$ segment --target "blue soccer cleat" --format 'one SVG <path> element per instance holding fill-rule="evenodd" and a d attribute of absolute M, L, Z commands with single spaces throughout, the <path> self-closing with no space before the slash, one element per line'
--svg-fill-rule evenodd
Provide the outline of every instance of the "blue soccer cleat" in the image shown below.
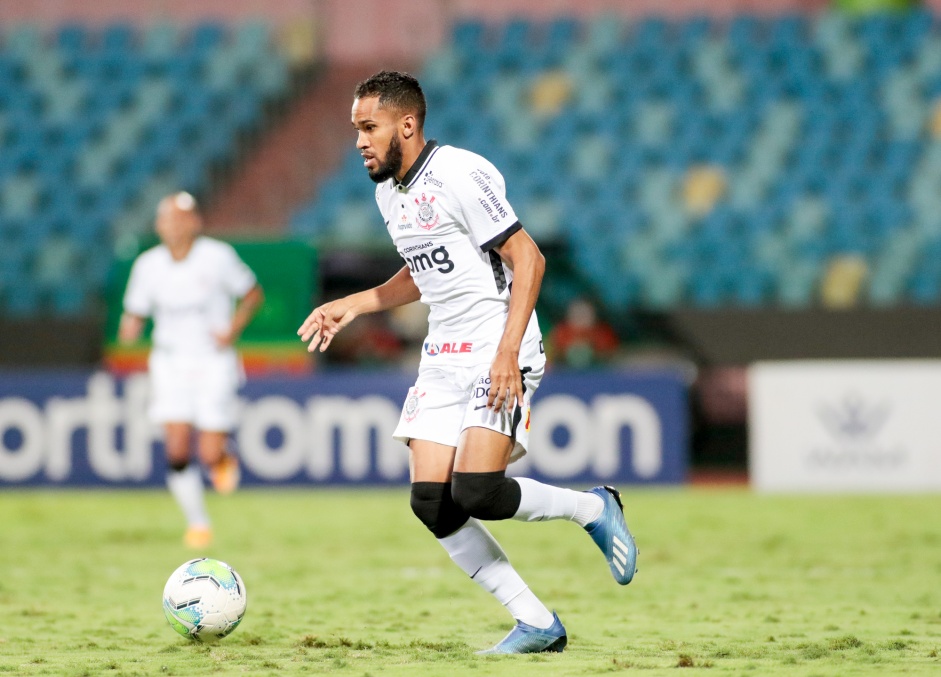
<path fill-rule="evenodd" d="M 548 652 L 562 652 L 567 643 L 566 631 L 556 613 L 553 612 L 553 623 L 548 629 L 535 628 L 521 621 L 517 621 L 516 625 L 505 638 L 492 648 L 477 652 L 481 655 L 502 654 L 518 654 Z"/>
<path fill-rule="evenodd" d="M 585 529 L 604 554 L 612 574 L 617 582 L 622 585 L 630 583 L 636 571 L 637 548 L 625 521 L 619 492 L 611 486 L 599 486 L 588 491 L 601 497 L 605 504 L 602 514 L 598 519 L 586 525 Z"/>

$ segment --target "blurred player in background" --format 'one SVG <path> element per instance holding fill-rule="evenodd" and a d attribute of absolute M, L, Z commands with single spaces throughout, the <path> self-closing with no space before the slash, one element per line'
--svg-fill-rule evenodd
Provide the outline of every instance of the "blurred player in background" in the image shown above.
<path fill-rule="evenodd" d="M 635 574 L 636 548 L 624 520 L 619 492 L 606 486 L 580 492 L 504 476 L 508 463 L 525 454 L 529 436 L 530 402 L 544 372 L 545 358 L 534 309 L 545 265 L 541 252 L 520 224 L 506 198 L 503 178 L 493 165 L 477 154 L 424 139 L 425 98 L 418 82 L 408 74 L 384 71 L 358 84 L 351 114 L 359 149 L 370 178 L 377 183 L 376 199 L 390 235 L 406 265 L 384 284 L 319 306 L 297 331 L 311 350 L 326 350 L 337 333 L 359 315 L 381 311 L 420 300 L 430 307 L 429 326 L 416 383 L 407 395 L 395 437 L 410 446 L 411 508 L 461 568 L 506 607 L 518 623 L 503 640 L 483 653 L 528 653 L 563 650 L 568 639 L 562 623 L 526 585 L 480 520 L 571 520 L 585 528 L 605 555 L 615 580 L 627 585 Z"/>
<path fill-rule="evenodd" d="M 202 221 L 196 202 L 190 194 L 183 192 L 164 197 L 157 208 L 156 231 L 162 243 L 141 254 L 133 265 L 124 298 L 124 309 L 119 328 L 119 340 L 126 344 L 140 339 L 146 318 L 153 317 L 153 348 L 148 360 L 151 383 L 150 418 L 163 427 L 168 469 L 167 484 L 189 523 L 183 542 L 191 548 L 206 548 L 211 542 L 212 534 L 203 496 L 203 480 L 199 464 L 192 463 L 192 446 L 195 430 L 198 440 L 198 457 L 208 470 L 214 488 L 222 494 L 233 492 L 239 484 L 240 471 L 237 459 L 227 449 L 227 439 L 236 422 L 237 392 L 243 380 L 243 370 L 233 345 L 263 301 L 263 292 L 253 273 L 230 245 L 201 235 Z"/>

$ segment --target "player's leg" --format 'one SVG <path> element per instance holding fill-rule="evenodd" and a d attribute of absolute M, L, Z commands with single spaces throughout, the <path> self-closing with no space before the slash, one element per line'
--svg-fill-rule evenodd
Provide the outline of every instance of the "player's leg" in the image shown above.
<path fill-rule="evenodd" d="M 485 520 L 517 519 L 523 521 L 539 521 L 551 519 L 566 519 L 584 526 L 599 517 L 604 509 L 604 501 L 593 493 L 576 491 L 545 484 L 526 478 L 506 478 L 506 470 L 515 441 L 505 434 L 483 427 L 472 427 L 464 430 L 459 443 L 452 483 L 455 500 L 469 515 Z"/>
<path fill-rule="evenodd" d="M 536 628 L 550 628 L 558 620 L 533 594 L 511 564 L 505 552 L 481 522 L 471 518 L 454 503 L 451 490 L 451 468 L 456 448 L 434 442 L 412 439 L 409 444 L 412 481 L 411 505 L 414 513 L 435 536 L 454 562 L 476 583 L 499 601 L 521 625 L 513 632 L 518 632 L 520 627 L 532 628 L 532 632 L 539 632 Z M 565 642 L 563 629 L 560 636 L 558 631 L 547 640 L 542 636 L 526 636 L 526 642 L 506 645 L 495 653 L 511 653 L 543 651 L 553 644 L 553 650 L 561 650 Z"/>
<path fill-rule="evenodd" d="M 535 651 L 561 651 L 566 644 L 565 630 L 556 615 L 546 607 L 515 570 L 500 545 L 478 519 L 471 517 L 463 527 L 440 541 L 452 558 L 475 581 L 503 604 L 517 622 L 517 627 L 488 653 L 525 653 Z M 487 450 L 496 459 L 508 460 L 511 448 L 509 437 L 496 434 L 487 440 L 493 445 Z M 452 501 L 461 514 L 466 515 L 467 511 L 460 505 L 461 491 L 452 484 Z M 452 482 L 459 474 L 452 472 Z M 451 458 L 458 456 L 455 450 Z"/>
<path fill-rule="evenodd" d="M 229 494 L 236 490 L 240 482 L 240 467 L 237 459 L 234 454 L 230 453 L 227 446 L 229 438 L 229 433 L 225 431 L 209 430 L 200 430 L 198 440 L 198 445 L 200 461 L 208 469 L 214 489 L 221 494 Z"/>
<path fill-rule="evenodd" d="M 480 405 L 486 402 L 487 392 L 480 392 L 469 402 L 455 460 L 452 485 L 455 502 L 472 517 L 485 520 L 513 519 L 523 521 L 538 521 L 563 519 L 575 522 L 586 530 L 604 554 L 612 574 L 618 583 L 625 585 L 631 581 L 636 569 L 637 548 L 625 522 L 619 493 L 611 487 L 598 487 L 586 492 L 553 486 L 527 478 L 507 478 L 505 472 L 510 459 L 523 454 L 528 444 L 531 396 L 538 385 L 541 372 L 523 371 L 524 403 L 512 412 L 491 412 Z"/>
<path fill-rule="evenodd" d="M 505 553 L 481 522 L 471 518 L 454 503 L 451 476 L 458 438 L 467 404 L 468 392 L 464 380 L 450 372 L 432 369 L 420 370 L 418 381 L 406 397 L 400 421 L 392 436 L 409 445 L 412 487 L 411 506 L 415 514 L 433 534 L 452 559 L 468 576 L 505 606 L 515 618 L 525 623 L 547 627 L 553 623 L 553 616 L 533 595 L 510 563 Z M 548 641 L 530 636 L 522 646 L 512 645 L 514 652 L 545 650 L 552 643 L 559 651 L 563 645 L 558 634 Z"/>
<path fill-rule="evenodd" d="M 200 548 L 208 546 L 211 540 L 211 530 L 209 517 L 205 506 L 203 480 L 198 464 L 191 462 L 192 426 L 186 422 L 166 422 L 164 426 L 164 440 L 168 465 L 167 486 L 183 513 L 187 523 L 187 529 L 184 539 L 185 544 L 194 548 Z"/>
<path fill-rule="evenodd" d="M 197 386 L 195 423 L 200 432 L 198 448 L 200 461 L 208 470 L 213 487 L 219 494 L 229 494 L 236 490 L 240 482 L 241 474 L 238 460 L 229 447 L 229 433 L 237 425 L 238 391 L 241 381 L 241 368 L 234 352 L 205 358 L 200 367 L 200 378 Z"/>
<path fill-rule="evenodd" d="M 179 505 L 187 522 L 187 529 L 183 542 L 190 547 L 203 548 L 211 541 L 210 521 L 205 506 L 203 481 L 199 465 L 193 462 L 192 446 L 195 399 L 187 365 L 176 359 L 152 352 L 149 362 L 151 388 L 150 419 L 163 427 L 165 451 L 168 465 L 166 482 L 171 494 Z"/>

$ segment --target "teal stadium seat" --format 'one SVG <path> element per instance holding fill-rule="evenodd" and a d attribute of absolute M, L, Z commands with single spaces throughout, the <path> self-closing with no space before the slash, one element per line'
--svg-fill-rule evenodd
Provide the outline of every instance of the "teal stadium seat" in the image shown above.
<path fill-rule="evenodd" d="M 265 103 L 287 93 L 287 64 L 270 39 L 271 28 L 263 20 L 231 28 L 209 22 L 187 31 L 167 22 L 139 28 L 120 22 L 97 28 L 71 23 L 46 32 L 33 25 L 5 26 L 0 47 L 0 241 L 4 274 L 0 284 L 0 314 L 27 316 L 43 312 L 77 315 L 102 293 L 111 259 L 109 241 L 126 246 L 149 231 L 155 199 L 177 187 L 206 192 L 211 167 L 235 157 L 240 137 L 260 124 Z M 206 84 L 206 65 L 221 50 L 233 49 L 249 78 Z M 40 251 L 61 252 L 74 247 L 68 268 L 75 284 L 60 287 L 39 277 L 58 267 L 37 256 Z M 182 92 L 207 92 L 187 99 Z"/>

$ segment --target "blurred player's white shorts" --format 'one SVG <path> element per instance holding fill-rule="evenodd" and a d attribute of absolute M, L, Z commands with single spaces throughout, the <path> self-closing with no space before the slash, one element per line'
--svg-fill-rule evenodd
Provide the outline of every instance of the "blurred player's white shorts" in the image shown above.
<path fill-rule="evenodd" d="M 149 367 L 151 386 L 151 400 L 148 413 L 153 422 L 161 424 L 171 422 L 186 422 L 203 431 L 228 432 L 236 426 L 238 411 L 238 390 L 244 381 L 244 374 L 238 354 L 233 350 L 194 356 L 182 356 L 154 350 L 149 357 Z"/>
<path fill-rule="evenodd" d="M 408 392 L 398 424 L 393 434 L 394 438 L 406 444 L 412 439 L 426 440 L 453 447 L 457 446 L 461 432 L 470 427 L 484 427 L 504 434 L 516 440 L 511 454 L 510 463 L 526 454 L 529 441 L 531 399 L 539 385 L 545 369 L 545 361 L 541 354 L 523 376 L 524 403 L 510 411 L 503 410 L 495 411 L 487 408 L 490 379 L 489 374 L 490 364 L 467 367 L 421 367 L 416 383 Z"/>

